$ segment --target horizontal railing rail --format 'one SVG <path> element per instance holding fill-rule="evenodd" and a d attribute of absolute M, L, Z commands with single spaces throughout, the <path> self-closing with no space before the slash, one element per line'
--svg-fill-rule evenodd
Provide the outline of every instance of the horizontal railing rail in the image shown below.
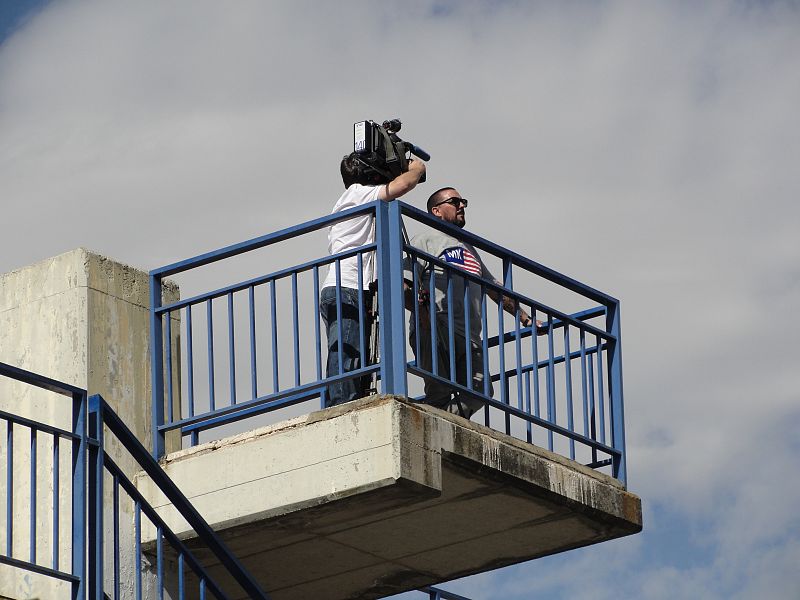
<path fill-rule="evenodd" d="M 612 475 L 625 482 L 624 432 L 618 299 L 399 201 L 375 202 L 345 212 L 334 214 L 151 271 L 154 441 L 155 456 L 162 456 L 166 432 L 177 430 L 193 446 L 217 428 L 309 401 L 324 406 L 327 392 L 335 383 L 372 377 L 374 391 L 414 397 L 422 386 L 438 383 L 464 398 L 475 397 L 482 403 L 484 424 L 595 467 L 611 464 Z M 346 373 L 340 357 L 339 369 L 325 373 L 325 342 L 319 313 L 321 278 L 326 267 L 334 270 L 337 314 L 341 309 L 340 261 L 355 257 L 361 266 L 368 257 L 375 260 L 379 353 L 370 360 L 367 324 L 370 312 L 362 298 L 357 308 L 359 364 Z M 286 262 L 259 274 L 161 306 L 162 278 L 233 258 L 251 251 L 275 246 L 274 256 L 282 256 L 277 245 L 293 241 L 318 249 L 317 256 Z M 448 310 L 438 315 L 431 302 L 426 308 L 429 339 L 446 339 L 442 356 L 450 358 L 448 372 L 439 372 L 436 343 L 430 369 L 418 362 L 421 335 L 409 340 L 410 332 L 420 332 L 421 318 L 419 303 L 408 304 L 407 293 L 416 298 L 423 284 L 434 298 L 437 286 L 464 294 L 468 305 L 475 297 L 480 307 L 474 342 L 478 345 L 457 362 L 455 346 L 477 316 Z M 501 265 L 498 282 L 459 268 L 404 241 L 403 220 L 470 245 Z M 365 216 L 375 218 L 375 242 L 329 256 L 316 238 L 312 245 L 303 237 L 345 220 Z M 464 369 L 483 371 L 479 389 L 459 372 Z M 557 291 L 556 301 L 546 301 L 535 291 L 546 284 Z M 524 309 L 542 325 L 523 327 L 518 318 Z M 579 310 L 560 308 L 559 294 L 572 294 L 570 304 Z M 414 264 L 427 265 L 427 274 L 409 266 Z M 517 308 L 506 314 L 500 306 L 509 303 Z M 489 306 L 488 299 L 499 303 L 496 310 Z"/>
<path fill-rule="evenodd" d="M 322 217 L 300 224 L 242 242 L 234 244 L 162 267 L 151 270 L 149 274 L 155 277 L 162 278 L 171 276 L 192 269 L 204 266 L 251 251 L 260 249 L 302 235 L 313 232 L 364 214 L 374 214 L 376 203 L 373 202 L 332 215 Z"/>
<path fill-rule="evenodd" d="M 453 236 L 493 255 L 505 257 L 512 264 L 529 271 L 570 291 L 578 293 L 600 304 L 606 305 L 619 302 L 615 298 L 592 287 L 578 281 L 548 267 L 503 247 L 475 234 L 439 219 L 434 218 L 428 213 L 403 202 L 397 202 L 402 214 L 431 228 Z"/>
<path fill-rule="evenodd" d="M 423 260 L 433 265 L 457 275 L 461 279 L 474 283 L 487 289 L 510 298 L 518 303 L 553 317 L 554 321 L 552 325 L 554 329 L 568 325 L 583 327 L 586 331 L 607 339 L 613 339 L 612 335 L 606 331 L 582 322 L 588 319 L 604 315 L 606 311 L 605 307 L 597 307 L 572 314 L 565 313 L 521 294 L 500 284 L 489 281 L 469 272 L 451 266 L 446 262 L 406 243 L 404 250 L 406 254 Z M 519 327 L 521 331 L 527 328 Z M 495 337 L 490 339 L 499 340 Z M 514 335 L 510 331 L 509 335 Z"/>

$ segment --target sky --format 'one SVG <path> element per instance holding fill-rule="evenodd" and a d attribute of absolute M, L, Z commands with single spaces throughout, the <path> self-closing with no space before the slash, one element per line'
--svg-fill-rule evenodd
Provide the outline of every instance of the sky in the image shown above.
<path fill-rule="evenodd" d="M 406 199 L 419 207 L 434 188 L 453 184 L 470 200 L 466 228 L 621 299 L 629 489 L 643 499 L 644 531 L 639 535 L 448 583 L 445 587 L 475 599 L 796 599 L 800 598 L 800 326 L 793 312 L 800 307 L 800 4 L 796 2 L 718 1 L 544 1 L 268 2 L 55 0 L 49 2 L 0 0 L 0 272 L 6 272 L 82 245 L 145 270 L 327 214 L 341 191 L 337 162 L 350 148 L 353 121 L 402 117 L 405 137 L 431 152 L 427 182 Z"/>

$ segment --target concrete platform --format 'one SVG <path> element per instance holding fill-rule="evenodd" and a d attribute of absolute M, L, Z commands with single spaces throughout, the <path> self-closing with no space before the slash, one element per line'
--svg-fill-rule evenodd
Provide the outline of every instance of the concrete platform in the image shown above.
<path fill-rule="evenodd" d="M 642 528 L 641 501 L 614 479 L 542 449 L 436 409 L 389 396 L 367 398 L 209 444 L 171 454 L 164 461 L 167 472 L 275 600 L 376 598 L 635 533 Z M 191 542 L 193 533 L 144 476 L 136 484 L 175 531 Z M 213 565 L 212 556 L 198 548 L 201 558 Z"/>

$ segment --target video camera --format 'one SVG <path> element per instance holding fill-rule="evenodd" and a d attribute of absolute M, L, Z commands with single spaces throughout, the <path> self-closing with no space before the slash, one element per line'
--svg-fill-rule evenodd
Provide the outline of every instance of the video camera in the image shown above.
<path fill-rule="evenodd" d="M 408 170 L 408 159 L 406 155 L 410 153 L 425 161 L 430 160 L 430 155 L 419 147 L 400 139 L 397 134 L 403 125 L 399 119 L 392 119 L 383 122 L 380 126 L 375 121 L 368 120 L 354 123 L 354 152 L 367 171 L 371 170 L 381 175 L 389 181 Z M 423 173 L 421 182 L 426 181 Z"/>

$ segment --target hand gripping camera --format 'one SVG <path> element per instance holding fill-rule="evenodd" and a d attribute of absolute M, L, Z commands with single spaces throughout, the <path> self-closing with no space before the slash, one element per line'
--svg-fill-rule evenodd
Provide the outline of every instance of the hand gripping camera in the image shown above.
<path fill-rule="evenodd" d="M 408 161 L 407 154 L 412 154 L 424 161 L 430 160 L 430 155 L 419 147 L 403 140 L 397 134 L 403 125 L 399 119 L 392 119 L 383 122 L 380 126 L 375 121 L 368 120 L 354 123 L 354 152 L 367 171 L 373 171 L 390 181 L 402 173 L 408 171 Z M 420 181 L 426 181 L 424 176 Z"/>

